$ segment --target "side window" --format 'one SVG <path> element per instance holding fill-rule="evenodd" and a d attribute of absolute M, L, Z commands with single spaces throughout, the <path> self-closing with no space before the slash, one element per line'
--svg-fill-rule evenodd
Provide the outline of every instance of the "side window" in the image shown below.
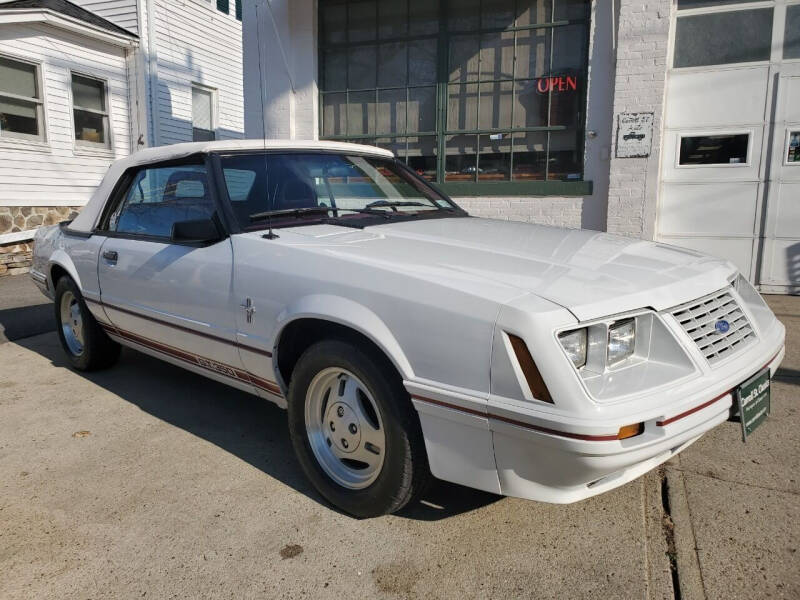
<path fill-rule="evenodd" d="M 210 193 L 206 168 L 199 165 L 181 165 L 166 167 L 144 168 L 137 172 L 122 200 L 110 217 L 108 229 L 115 232 L 170 238 L 172 230 L 172 225 L 177 222 L 209 218 L 215 214 L 215 206 Z"/>

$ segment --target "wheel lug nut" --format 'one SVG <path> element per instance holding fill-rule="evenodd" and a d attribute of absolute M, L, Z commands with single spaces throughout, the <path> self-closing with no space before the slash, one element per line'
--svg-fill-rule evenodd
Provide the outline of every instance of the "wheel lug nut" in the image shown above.
<path fill-rule="evenodd" d="M 341 442 L 343 447 L 343 448 L 347 449 L 349 446 L 349 444 L 346 439 L 342 438 Z"/>
<path fill-rule="evenodd" d="M 331 431 L 335 431 L 335 426 L 333 421 L 331 421 L 329 426 Z"/>
<path fill-rule="evenodd" d="M 344 415 L 344 411 L 343 407 L 339 406 L 337 409 L 337 414 L 340 418 L 341 417 Z"/>
<path fill-rule="evenodd" d="M 356 425 L 351 423 L 349 426 L 349 430 L 351 434 L 355 434 L 357 433 L 357 429 Z"/>

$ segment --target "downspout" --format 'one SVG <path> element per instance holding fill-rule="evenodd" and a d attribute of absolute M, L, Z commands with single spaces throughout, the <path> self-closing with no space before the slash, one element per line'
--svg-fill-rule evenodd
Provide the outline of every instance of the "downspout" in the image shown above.
<path fill-rule="evenodd" d="M 159 85 L 158 78 L 157 47 L 155 39 L 155 14 L 154 0 L 145 0 L 145 9 L 147 21 L 147 68 L 148 82 L 151 135 L 151 146 L 158 146 L 160 142 L 159 122 L 160 118 L 158 96 L 158 89 Z"/>

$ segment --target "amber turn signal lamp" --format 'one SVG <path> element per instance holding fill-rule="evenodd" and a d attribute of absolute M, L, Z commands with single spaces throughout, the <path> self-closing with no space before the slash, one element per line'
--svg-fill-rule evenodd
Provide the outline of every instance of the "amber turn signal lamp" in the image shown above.
<path fill-rule="evenodd" d="M 633 424 L 624 426 L 619 429 L 618 438 L 620 440 L 629 438 L 634 437 L 643 433 L 644 429 L 644 423 Z"/>
<path fill-rule="evenodd" d="M 553 404 L 553 400 L 545 383 L 524 341 L 520 338 L 514 335 L 507 333 L 516 357 L 533 397 L 539 400 Z"/>

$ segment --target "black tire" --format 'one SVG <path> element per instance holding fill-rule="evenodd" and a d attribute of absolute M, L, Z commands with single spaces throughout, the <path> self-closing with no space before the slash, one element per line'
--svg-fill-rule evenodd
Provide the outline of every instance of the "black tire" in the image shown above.
<path fill-rule="evenodd" d="M 78 287 L 70 277 L 64 276 L 57 281 L 55 289 L 55 317 L 59 339 L 71 365 L 76 369 L 82 371 L 89 371 L 107 368 L 113 365 L 119 358 L 121 347 L 108 336 L 89 311 Z M 65 336 L 61 307 L 63 298 L 68 292 L 76 300 L 82 322 L 83 346 L 81 351 L 77 352 L 70 347 Z"/>
<path fill-rule="evenodd" d="M 330 339 L 314 344 L 299 359 L 293 371 L 289 388 L 288 407 L 289 430 L 296 455 L 306 475 L 318 491 L 332 504 L 344 512 L 359 518 L 368 518 L 396 512 L 418 497 L 424 490 L 430 475 L 425 447 L 418 416 L 396 370 L 383 355 L 377 357 L 352 341 Z M 362 489 L 350 489 L 339 484 L 324 471 L 312 450 L 306 428 L 305 407 L 308 387 L 317 374 L 330 367 L 345 369 L 354 375 L 366 385 L 380 412 L 386 443 L 382 466 L 377 477 L 369 486 Z"/>

